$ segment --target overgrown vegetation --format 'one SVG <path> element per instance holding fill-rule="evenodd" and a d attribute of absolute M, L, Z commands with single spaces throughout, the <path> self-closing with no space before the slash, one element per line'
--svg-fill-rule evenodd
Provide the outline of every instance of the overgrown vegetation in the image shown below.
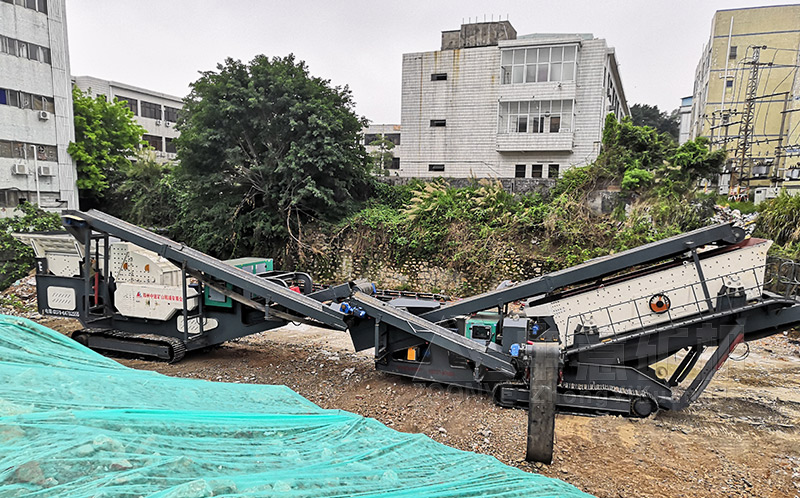
<path fill-rule="evenodd" d="M 22 216 L 0 219 L 0 289 L 4 289 L 14 282 L 27 274 L 34 265 L 34 253 L 31 247 L 18 241 L 12 237 L 10 233 L 26 233 L 40 231 L 56 231 L 63 230 L 60 218 L 57 214 L 45 212 L 34 205 L 23 203 L 16 208 L 22 212 Z"/>
<path fill-rule="evenodd" d="M 783 191 L 777 198 L 766 201 L 759 206 L 760 213 L 757 219 L 754 235 L 760 237 L 772 239 L 774 243 L 772 252 L 777 255 L 800 261 L 800 196 L 792 196 Z"/>
<path fill-rule="evenodd" d="M 511 195 L 497 182 L 481 180 L 465 188 L 452 188 L 443 181 L 416 182 L 400 187 L 382 186 L 368 206 L 339 225 L 336 232 L 357 234 L 353 239 L 359 246 L 353 253 L 365 255 L 379 247 L 397 266 L 410 259 L 421 259 L 470 276 L 475 288 L 457 289 L 462 292 L 483 290 L 498 279 L 530 277 L 530 269 L 543 260 L 550 267 L 570 266 L 592 258 L 625 250 L 702 226 L 713 212 L 714 200 L 694 194 L 698 179 L 713 177 L 722 165 L 724 152 L 709 152 L 707 141 L 702 139 L 677 147 L 672 139 L 648 127 L 636 127 L 628 120 L 617 121 L 611 114 L 605 124 L 602 152 L 595 163 L 585 167 L 568 169 L 548 195 Z M 599 191 L 606 191 L 616 205 L 613 213 L 603 214 L 589 208 Z"/>

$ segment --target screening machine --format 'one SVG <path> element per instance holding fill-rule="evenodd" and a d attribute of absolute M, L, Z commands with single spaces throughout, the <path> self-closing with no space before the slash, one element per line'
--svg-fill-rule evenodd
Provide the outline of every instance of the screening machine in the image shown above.
<path fill-rule="evenodd" d="M 349 331 L 356 351 L 374 348 L 376 369 L 412 378 L 490 392 L 499 406 L 528 408 L 527 459 L 548 462 L 552 457 L 555 413 L 612 414 L 644 418 L 659 410 L 679 410 L 696 400 L 737 345 L 800 325 L 800 268 L 792 261 L 767 262 L 768 240 L 746 238 L 743 231 L 728 224 L 707 227 L 454 302 L 401 296 L 387 302 L 376 297 L 372 283 L 352 282 L 315 291 L 309 276 L 300 273 L 272 271 L 267 260 L 242 260 L 226 263 L 98 211 L 63 213 L 64 226 L 74 239 L 28 235 L 37 255 L 37 290 L 41 314 L 78 317 L 87 328 L 73 337 L 96 349 L 148 354 L 175 361 L 185 352 L 297 321 Z M 675 357 L 677 366 L 663 361 Z"/>

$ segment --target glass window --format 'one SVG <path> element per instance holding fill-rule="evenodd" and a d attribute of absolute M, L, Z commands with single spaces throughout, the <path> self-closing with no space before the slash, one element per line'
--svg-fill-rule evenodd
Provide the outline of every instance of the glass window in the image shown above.
<path fill-rule="evenodd" d="M 138 102 L 136 99 L 120 96 L 119 95 L 115 97 L 118 101 L 126 103 L 127 107 L 133 112 L 133 114 L 138 116 Z"/>
<path fill-rule="evenodd" d="M 44 97 L 44 110 L 50 113 L 55 113 L 54 98 Z"/>
<path fill-rule="evenodd" d="M 178 122 L 178 115 L 179 109 L 174 107 L 164 106 L 164 120 L 171 122 Z"/>
<path fill-rule="evenodd" d="M 520 133 L 525 133 L 527 132 L 528 116 L 526 115 L 519 115 L 517 121 L 517 127 L 516 131 Z"/>
<path fill-rule="evenodd" d="M 141 116 L 143 117 L 155 119 L 160 120 L 162 119 L 162 112 L 161 105 L 145 101 L 141 101 Z"/>
<path fill-rule="evenodd" d="M 17 55 L 22 58 L 28 58 L 28 43 L 24 42 L 18 42 L 17 45 Z"/>
<path fill-rule="evenodd" d="M 31 9 L 36 10 L 36 0 L 26 0 L 25 7 Z"/>
<path fill-rule="evenodd" d="M 430 120 L 430 126 L 433 127 L 445 127 L 446 125 L 446 120 L 442 119 L 433 119 L 435 120 Z"/>
<path fill-rule="evenodd" d="M 33 96 L 33 109 L 39 111 L 44 110 L 44 97 L 38 96 Z"/>
<path fill-rule="evenodd" d="M 44 47 L 40 47 L 40 51 L 41 55 L 40 60 L 41 61 L 48 64 L 51 64 L 51 52 L 49 48 Z"/>
<path fill-rule="evenodd" d="M 11 158 L 12 156 L 12 146 L 11 142 L 7 141 L 0 140 L 0 157 Z"/>
<path fill-rule="evenodd" d="M 0 105 L 6 105 L 8 104 L 7 91 L 6 89 L 0 88 Z"/>
<path fill-rule="evenodd" d="M 32 95 L 24 92 L 20 92 L 19 103 L 19 107 L 23 109 L 33 109 L 33 100 Z"/>
<path fill-rule="evenodd" d="M 737 57 L 737 51 L 738 47 L 736 46 L 730 46 L 729 55 L 729 59 L 736 59 Z"/>
<path fill-rule="evenodd" d="M 147 143 L 149 146 L 158 151 L 163 151 L 162 142 L 162 138 L 158 136 L 144 134 L 142 137 Z"/>
<path fill-rule="evenodd" d="M 550 121 L 550 133 L 558 133 L 560 130 L 560 126 L 561 120 L 560 116 L 551 116 Z"/>
<path fill-rule="evenodd" d="M 8 100 L 8 105 L 19 107 L 20 106 L 19 102 L 20 102 L 19 92 L 17 91 L 11 90 L 7 90 Z"/>
<path fill-rule="evenodd" d="M 176 147 L 173 138 L 166 137 L 164 138 L 165 144 L 165 152 L 170 153 L 176 153 Z"/>
<path fill-rule="evenodd" d="M 515 178 L 523 178 L 525 177 L 526 169 L 526 165 L 524 164 L 517 164 L 519 165 L 515 165 Z"/>
<path fill-rule="evenodd" d="M 446 81 L 447 79 L 447 73 L 433 73 L 435 74 L 431 74 L 431 81 Z"/>
<path fill-rule="evenodd" d="M 388 169 L 400 169 L 400 158 L 394 157 L 393 157 Z"/>
<path fill-rule="evenodd" d="M 429 164 L 429 172 L 441 172 L 445 171 L 445 165 L 443 164 Z"/>
<path fill-rule="evenodd" d="M 542 178 L 543 174 L 543 165 L 541 164 L 533 164 L 532 166 L 532 170 L 531 177 L 534 178 Z"/>
<path fill-rule="evenodd" d="M 38 0 L 37 9 L 40 12 L 47 14 L 48 12 L 47 0 Z"/>
<path fill-rule="evenodd" d="M 559 177 L 559 169 L 560 169 L 558 164 L 550 164 L 548 170 L 548 178 L 554 179 Z"/>

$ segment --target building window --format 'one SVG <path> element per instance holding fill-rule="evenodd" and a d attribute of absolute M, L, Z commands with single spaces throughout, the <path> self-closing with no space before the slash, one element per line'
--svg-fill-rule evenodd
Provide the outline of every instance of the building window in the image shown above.
<path fill-rule="evenodd" d="M 515 84 L 554 81 L 554 82 L 569 81 L 575 81 L 577 45 L 566 46 L 503 50 L 501 56 L 502 84 Z"/>
<path fill-rule="evenodd" d="M 364 144 L 369 145 L 376 141 L 379 141 L 383 139 L 387 140 L 391 142 L 396 146 L 399 146 L 401 141 L 401 133 L 393 133 L 381 134 L 364 134 Z"/>
<path fill-rule="evenodd" d="M 526 173 L 526 165 L 524 164 L 518 164 L 516 165 L 515 166 L 515 178 L 524 178 Z"/>
<path fill-rule="evenodd" d="M 132 111 L 135 116 L 139 116 L 138 109 L 138 100 L 130 98 L 121 96 L 115 96 L 116 100 L 123 103 Z"/>
<path fill-rule="evenodd" d="M 145 133 L 142 137 L 143 140 L 146 141 L 149 146 L 160 152 L 163 151 L 162 142 L 162 138 L 158 136 L 149 135 Z"/>
<path fill-rule="evenodd" d="M 531 177 L 534 178 L 542 178 L 543 176 L 543 165 L 541 164 L 533 164 L 532 167 Z"/>
<path fill-rule="evenodd" d="M 446 120 L 442 119 L 434 119 L 430 120 L 430 126 L 433 127 L 445 127 L 446 125 Z"/>
<path fill-rule="evenodd" d="M 400 169 L 400 158 L 394 157 L 393 156 L 391 163 L 388 167 L 388 169 L 393 169 L 397 170 Z"/>
<path fill-rule="evenodd" d="M 557 133 L 571 130 L 573 104 L 571 100 L 558 101 L 539 101 L 505 102 L 500 103 L 498 126 L 498 133 Z"/>
<path fill-rule="evenodd" d="M 726 83 L 726 88 L 733 88 L 734 80 L 733 78 L 727 78 Z"/>
<path fill-rule="evenodd" d="M 555 179 L 559 177 L 559 169 L 560 169 L 558 164 L 550 164 L 548 170 L 548 178 Z"/>
<path fill-rule="evenodd" d="M 435 74 L 431 74 L 431 81 L 446 81 L 447 79 L 447 73 L 433 73 Z"/>
<path fill-rule="evenodd" d="M 736 59 L 737 57 L 737 46 L 730 46 L 729 53 L 729 59 Z"/>
<path fill-rule="evenodd" d="M 428 168 L 429 172 L 444 172 L 445 170 L 445 165 L 443 164 L 429 164 Z"/>
<path fill-rule="evenodd" d="M 179 109 L 174 107 L 164 106 L 164 117 L 165 121 L 174 122 L 178 122 L 178 115 Z"/>
<path fill-rule="evenodd" d="M 35 145 L 36 151 L 36 158 L 38 161 L 57 162 L 58 158 L 57 147 L 50 145 L 35 144 L 19 142 L 15 142 L 0 140 L 0 157 L 19 159 L 32 159 L 33 153 L 32 149 Z"/>
<path fill-rule="evenodd" d="M 13 4 L 41 12 L 45 14 L 49 13 L 48 12 L 47 5 L 47 0 L 1 0 L 6 3 Z"/>
<path fill-rule="evenodd" d="M 170 153 L 175 153 L 177 152 L 175 143 L 173 138 L 166 137 L 164 138 L 165 144 L 165 152 Z"/>
<path fill-rule="evenodd" d="M 162 112 L 161 105 L 145 101 L 141 101 L 141 115 L 142 117 L 160 120 L 162 119 Z"/>
<path fill-rule="evenodd" d="M 32 43 L 25 42 L 4 36 L 0 36 L 0 52 L 23 58 L 39 61 L 44 63 L 51 64 L 51 54 L 49 49 Z"/>

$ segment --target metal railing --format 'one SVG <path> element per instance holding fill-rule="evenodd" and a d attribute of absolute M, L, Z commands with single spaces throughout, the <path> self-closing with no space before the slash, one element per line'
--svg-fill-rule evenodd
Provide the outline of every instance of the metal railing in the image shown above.
<path fill-rule="evenodd" d="M 730 292 L 706 296 L 702 289 L 702 282 L 698 281 L 669 289 L 661 289 L 645 296 L 641 296 L 585 312 L 568 316 L 566 329 L 570 338 L 588 328 L 598 333 L 600 338 L 604 340 L 657 327 L 672 326 L 703 315 L 717 312 L 721 310 L 729 310 L 761 303 L 765 298 L 763 290 L 770 286 L 783 290 L 779 294 L 784 297 L 791 297 L 798 288 L 800 273 L 800 266 L 794 262 L 789 266 L 785 261 L 775 264 L 769 263 L 711 278 L 705 280 L 707 287 L 714 290 L 727 288 Z M 677 296 L 688 294 L 692 295 L 688 302 L 669 306 L 664 312 L 658 313 L 651 311 L 648 304 L 653 296 L 659 294 Z M 619 309 L 633 308 L 634 314 L 624 319 L 614 321 L 613 317 Z M 736 286 L 735 282 L 745 282 L 745 277 L 752 278 L 756 285 L 744 286 Z M 598 323 L 602 317 L 607 317 L 608 323 Z"/>
<path fill-rule="evenodd" d="M 797 298 L 800 287 L 800 262 L 778 257 L 768 257 L 766 274 L 770 277 L 765 284 L 765 288 L 771 292 L 787 298 Z"/>

